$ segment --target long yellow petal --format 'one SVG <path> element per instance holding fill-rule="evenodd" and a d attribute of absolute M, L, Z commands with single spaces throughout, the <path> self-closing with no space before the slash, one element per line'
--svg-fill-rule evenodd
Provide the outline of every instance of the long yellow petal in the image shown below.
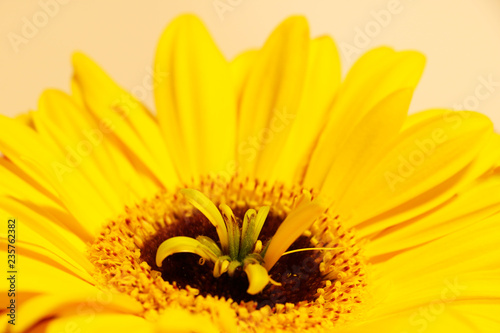
<path fill-rule="evenodd" d="M 402 252 L 379 264 L 379 269 L 385 271 L 387 278 L 405 286 L 415 282 L 418 287 L 427 284 L 426 277 L 432 282 L 431 276 L 452 276 L 464 273 L 496 270 L 500 265 L 500 250 L 498 246 L 500 239 L 500 214 L 497 213 L 489 218 L 477 221 L 471 225 L 429 243 Z M 417 280 L 422 280 L 419 285 Z"/>
<path fill-rule="evenodd" d="M 76 290 L 64 294 L 37 296 L 27 301 L 19 307 L 18 314 L 19 318 L 24 318 L 16 324 L 16 329 L 19 333 L 25 331 L 43 319 L 65 314 L 77 314 L 87 310 L 87 314 L 93 310 L 94 314 L 99 310 L 105 312 L 122 312 L 131 314 L 138 313 L 142 310 L 141 304 L 127 295 L 123 294 L 113 294 L 110 292 L 103 292 L 94 287 L 93 291 L 85 291 Z"/>
<path fill-rule="evenodd" d="M 230 177 L 234 172 L 236 121 L 236 102 L 235 91 L 231 81 L 229 65 L 213 41 L 207 30 L 198 18 L 192 15 L 184 15 L 175 19 L 167 28 L 160 39 L 155 59 L 155 76 L 167 75 L 167 79 L 159 80 L 155 88 L 155 100 L 158 112 L 158 120 L 177 171 L 184 182 L 211 173 Z"/>
<path fill-rule="evenodd" d="M 106 152 L 103 148 L 103 143 L 109 133 L 104 133 L 97 123 L 93 122 L 68 96 L 61 92 L 54 90 L 46 90 L 39 99 L 39 110 L 32 115 L 38 132 L 66 156 L 66 161 L 71 161 L 73 166 L 81 171 L 88 183 L 92 185 L 101 199 L 105 202 L 118 214 L 122 210 L 125 203 L 121 201 L 120 194 L 109 180 L 116 178 L 110 169 L 110 162 L 97 164 L 97 157 L 102 157 Z"/>
<path fill-rule="evenodd" d="M 460 192 L 455 196 L 434 210 L 387 229 L 375 235 L 367 245 L 366 250 L 367 254 L 371 256 L 375 256 L 402 250 L 434 240 L 486 218 L 500 211 L 500 175 L 494 175 L 484 179 L 480 180 L 470 188 Z"/>
<path fill-rule="evenodd" d="M 90 271 L 88 259 L 85 254 L 87 247 L 87 243 L 93 241 L 93 237 L 82 237 L 81 231 L 78 235 L 74 232 L 81 230 L 74 228 L 65 228 L 64 223 L 53 223 L 59 217 L 41 209 L 38 211 L 27 205 L 19 202 L 10 198 L 1 198 L 0 214 L 5 221 L 12 218 L 16 219 L 16 224 L 17 232 L 22 236 L 21 240 L 41 246 L 55 253 L 65 259 Z M 5 235 L 2 231 L 1 235 Z"/>
<path fill-rule="evenodd" d="M 230 69 L 234 91 L 235 91 L 238 108 L 237 112 L 239 113 L 239 105 L 241 101 L 241 97 L 244 91 L 244 87 L 250 74 L 257 55 L 259 50 L 251 50 L 249 51 L 243 52 L 234 58 L 230 63 Z"/>
<path fill-rule="evenodd" d="M 498 305 L 500 298 L 500 284 L 497 279 L 500 273 L 500 250 L 498 246 L 500 239 L 500 217 L 498 213 L 487 219 L 477 220 L 472 224 L 441 238 L 413 248 L 396 253 L 388 258 L 380 258 L 372 271 L 377 273 L 372 290 L 372 296 L 376 304 L 369 312 L 364 322 L 355 323 L 352 330 L 347 329 L 342 332 L 365 332 L 381 325 L 390 332 L 395 332 L 426 327 L 430 332 L 440 332 L 445 328 L 453 327 L 457 332 L 466 331 L 496 332 L 488 329 L 493 326 L 498 327 L 497 309 L 492 305 Z M 477 314 L 480 309 L 486 311 L 480 316 L 485 320 L 477 322 L 472 314 Z M 464 325 L 463 318 L 467 318 L 468 324 Z"/>
<path fill-rule="evenodd" d="M 275 147 L 282 147 L 291 129 L 291 118 L 295 118 L 301 98 L 306 73 L 309 50 L 309 30 L 306 20 L 302 17 L 291 17 L 280 24 L 270 36 L 263 47 L 256 55 L 250 73 L 244 86 L 239 110 L 238 129 L 238 161 L 242 173 L 250 173 L 254 172 L 256 164 L 263 163 L 259 170 L 267 173 L 264 163 L 270 158 L 274 159 Z M 289 124 L 282 125 L 283 120 Z"/>
<path fill-rule="evenodd" d="M 215 263 L 218 258 L 208 247 L 204 245 L 199 241 L 195 239 L 188 237 L 180 236 L 176 236 L 168 239 L 161 243 L 157 250 L 155 262 L 158 267 L 161 267 L 164 259 L 173 254 L 180 253 L 191 253 L 196 254 L 206 260 L 209 260 Z"/>
<path fill-rule="evenodd" d="M 95 156 L 104 173 L 110 168 L 112 174 L 106 174 L 113 183 L 117 192 L 121 193 L 122 201 L 127 202 L 136 202 L 150 196 L 158 191 L 158 182 L 146 165 L 138 160 L 136 155 L 124 144 L 116 134 L 106 133 L 106 140 L 102 140 L 102 145 L 105 150 L 101 156 L 99 150 Z M 72 84 L 73 100 L 86 109 L 85 100 L 75 100 L 83 98 L 82 88 L 73 77 Z M 106 129 L 113 126 L 109 119 L 105 118 L 99 120 L 88 128 L 101 128 L 103 133 L 108 131 Z"/>
<path fill-rule="evenodd" d="M 222 216 L 220 212 L 211 200 L 207 198 L 204 194 L 196 190 L 192 189 L 183 189 L 180 191 L 190 203 L 203 213 L 216 229 L 218 234 L 221 245 L 222 251 L 227 254 L 229 249 L 229 240 L 228 231 L 226 225 Z"/>
<path fill-rule="evenodd" d="M 361 57 L 353 66 L 339 89 L 336 99 L 330 113 L 330 117 L 311 157 L 304 182 L 305 187 L 319 188 L 327 175 L 329 169 L 346 140 L 356 128 L 363 117 L 377 104 L 393 92 L 406 88 L 414 88 L 419 80 L 423 70 L 425 59 L 421 54 L 413 51 L 395 52 L 390 48 L 381 47 L 368 52 Z"/>
<path fill-rule="evenodd" d="M 272 181 L 276 179 L 290 185 L 300 182 L 307 166 L 310 155 L 327 119 L 327 113 L 331 106 L 340 83 L 341 73 L 340 61 L 337 49 L 332 39 L 328 37 L 321 37 L 311 41 L 307 63 L 307 71 L 299 106 L 296 116 L 292 114 L 287 109 L 275 114 L 272 119 L 276 132 L 280 132 L 290 126 L 290 131 L 283 146 L 266 147 L 266 149 L 275 149 L 271 159 L 259 159 L 258 172 Z"/>
<path fill-rule="evenodd" d="M 479 302 L 470 301 L 466 303 L 445 301 L 441 300 L 441 296 L 437 293 L 435 298 L 421 304 L 418 307 L 388 314 L 382 318 L 378 317 L 368 321 L 359 321 L 347 327 L 338 330 L 339 333 L 356 333 L 375 332 L 380 331 L 383 327 L 383 332 L 390 333 L 415 332 L 441 333 L 445 332 L 464 333 L 473 333 L 477 332 L 494 333 L 500 331 L 500 322 L 497 315 L 500 311 L 500 305 L 492 303 L 482 304 Z"/>
<path fill-rule="evenodd" d="M 94 285 L 95 281 L 90 274 L 94 271 L 94 266 L 90 262 L 86 257 L 64 259 L 64 257 L 43 247 L 38 244 L 21 240 L 16 240 L 17 253 L 22 254 L 23 257 L 29 257 L 39 261 L 47 263 L 53 267 L 62 270 L 83 280 Z M 9 240 L 0 236 L 0 243 L 4 248 L 8 248 Z"/>
<path fill-rule="evenodd" d="M 470 112 L 457 113 L 469 117 L 460 128 L 454 128 L 454 124 L 437 117 L 430 122 L 426 122 L 407 129 L 395 140 L 395 144 L 378 165 L 373 167 L 370 174 L 366 177 L 353 184 L 344 197 L 343 207 L 347 210 L 351 207 L 356 207 L 350 212 L 354 214 L 351 223 L 358 226 L 361 234 L 366 235 L 384 228 L 380 223 L 390 226 L 387 217 L 392 214 L 391 209 L 396 208 L 403 211 L 419 209 L 420 205 L 411 204 L 411 200 L 420 200 L 424 203 L 432 201 L 436 205 L 442 202 L 455 193 L 448 191 L 450 185 L 445 183 L 462 171 L 480 152 L 490 141 L 493 134 L 492 125 L 489 119 L 479 114 Z M 385 212 L 386 218 L 382 221 L 377 219 L 370 221 L 369 219 Z M 439 196 L 443 190 L 448 192 L 448 197 Z M 434 201 L 437 197 L 441 200 Z M 444 184 L 444 188 L 439 187 Z M 451 187 L 453 191 L 453 182 Z"/>
<path fill-rule="evenodd" d="M 18 295 L 25 293 L 55 295 L 64 295 L 77 290 L 90 293 L 97 290 L 92 284 L 78 276 L 67 271 L 64 267 L 58 266 L 53 266 L 52 263 L 44 259 L 38 258 L 36 259 L 28 255 L 22 253 L 17 253 L 17 263 L 18 261 L 17 272 L 18 282 L 22 279 L 22 283 L 18 283 L 18 291 Z M 6 297 L 9 286 L 5 283 L 0 286 L 2 294 L 2 297 Z M 1 248 L 0 254 L 7 258 L 6 246 Z"/>
<path fill-rule="evenodd" d="M 108 123 L 110 129 L 125 145 L 147 168 L 165 187 L 172 187 L 177 185 L 177 177 L 158 127 L 151 115 L 133 96 L 116 85 L 106 73 L 90 59 L 83 54 L 77 53 L 73 57 L 73 63 L 75 74 L 74 81 L 79 85 L 87 106 L 97 119 L 104 120 Z"/>
<path fill-rule="evenodd" d="M 10 196 L 22 200 L 29 200 L 37 203 L 42 206 L 53 208 L 60 207 L 63 205 L 54 189 L 49 185 L 43 186 L 44 184 L 40 183 L 26 174 L 15 164 L 11 161 L 5 158 L 0 158 L 0 195 Z"/>
<path fill-rule="evenodd" d="M 100 226 L 103 221 L 113 215 L 112 210 L 100 200 L 93 187 L 87 182 L 78 168 L 71 168 L 64 164 L 65 158 L 62 153 L 50 149 L 50 145 L 44 145 L 44 140 L 40 135 L 29 128 L 12 119 L 0 116 L 0 130 L 3 134 L 0 138 L 0 150 L 27 174 L 36 179 L 42 179 L 53 187 L 68 210 L 87 228 L 95 232 Z"/>
<path fill-rule="evenodd" d="M 349 189 L 352 181 L 358 178 L 362 175 L 370 172 L 370 166 L 377 162 L 386 151 L 389 145 L 398 134 L 401 127 L 404 122 L 408 108 L 410 104 L 413 93 L 412 89 L 408 88 L 395 92 L 384 99 L 373 108 L 361 121 L 339 151 L 335 153 L 336 157 L 321 188 L 321 193 L 329 198 L 333 201 L 338 202 L 342 197 L 343 193 Z"/>
<path fill-rule="evenodd" d="M 315 220 L 325 211 L 325 207 L 318 201 L 316 200 L 302 205 L 290 212 L 280 226 L 271 240 L 268 248 L 265 254 L 263 266 L 269 271 L 279 259 L 282 255 L 297 238 L 312 225 Z"/>
<path fill-rule="evenodd" d="M 68 315 L 52 319 L 48 322 L 46 328 L 42 328 L 45 333 L 55 333 L 66 332 L 70 328 L 76 328 L 75 332 L 84 333 L 100 333 L 119 332 L 154 333 L 159 331 L 155 328 L 155 324 L 148 321 L 141 317 L 129 314 L 117 313 L 113 313 L 98 311 L 89 305 L 86 312 L 74 315 Z"/>

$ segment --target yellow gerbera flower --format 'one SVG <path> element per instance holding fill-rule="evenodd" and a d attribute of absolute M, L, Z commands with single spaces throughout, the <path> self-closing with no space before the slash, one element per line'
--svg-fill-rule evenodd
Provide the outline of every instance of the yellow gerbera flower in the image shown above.
<path fill-rule="evenodd" d="M 2 284 L 2 331 L 85 332 L 332 332 L 500 332 L 500 136 L 494 133 L 492 123 L 482 114 L 435 109 L 407 116 L 408 105 L 424 67 L 424 56 L 414 51 L 397 52 L 387 47 L 374 49 L 360 58 L 341 82 L 338 52 L 328 36 L 310 40 L 306 21 L 298 16 L 285 20 L 271 35 L 262 49 L 249 51 L 227 62 L 199 20 L 192 16 L 182 16 L 172 22 L 161 37 L 155 60 L 153 84 L 145 83 L 145 89 L 154 89 L 157 117 L 153 116 L 136 98 L 116 85 L 96 64 L 82 54 L 75 54 L 71 95 L 50 89 L 42 94 L 37 111 L 14 119 L 0 117 L 1 217 L 7 224 L 1 232 L 8 283 Z"/>

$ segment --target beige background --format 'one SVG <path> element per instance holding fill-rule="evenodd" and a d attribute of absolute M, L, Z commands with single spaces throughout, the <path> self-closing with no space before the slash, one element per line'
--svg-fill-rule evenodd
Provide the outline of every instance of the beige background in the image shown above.
<path fill-rule="evenodd" d="M 500 0 L 389 0 L 325 1 L 205 0 L 152 1 L 88 0 L 0 0 L 0 113 L 10 115 L 36 108 L 37 98 L 43 89 L 50 87 L 68 90 L 71 72 L 70 55 L 75 50 L 82 50 L 103 66 L 120 84 L 129 89 L 139 88 L 150 69 L 158 37 L 171 19 L 184 11 L 195 13 L 205 21 L 216 41 L 228 58 L 247 48 L 261 46 L 267 35 L 281 20 L 292 14 L 302 14 L 308 18 L 313 36 L 328 34 L 334 37 L 341 49 L 344 71 L 352 64 L 356 56 L 344 51 L 351 46 L 363 51 L 378 45 L 389 45 L 399 49 L 417 49 L 426 54 L 428 61 L 425 73 L 411 107 L 411 112 L 433 107 L 461 108 L 464 104 L 491 117 L 500 130 Z M 152 95 L 149 91 L 144 98 L 145 103 L 152 106 Z M 218 13 L 215 8 L 216 3 L 228 9 L 223 13 Z M 385 15 L 388 8 L 395 8 L 390 16 Z M 35 29 L 29 30 L 29 24 L 34 24 Z"/>

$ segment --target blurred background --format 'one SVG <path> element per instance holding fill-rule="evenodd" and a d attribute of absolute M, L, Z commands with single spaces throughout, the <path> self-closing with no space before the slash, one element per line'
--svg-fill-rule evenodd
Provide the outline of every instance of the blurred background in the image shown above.
<path fill-rule="evenodd" d="M 75 50 L 80 50 L 92 57 L 120 84 L 129 90 L 140 89 L 144 79 L 148 78 L 158 38 L 165 27 L 174 17 L 182 13 L 195 13 L 206 23 L 216 42 L 229 60 L 245 49 L 260 47 L 276 25 L 289 15 L 298 14 L 306 16 L 310 24 L 312 37 L 327 34 L 335 39 L 341 55 L 344 74 L 362 52 L 379 45 L 388 45 L 398 49 L 416 49 L 427 55 L 427 66 L 409 112 L 438 107 L 476 110 L 489 116 L 495 122 L 496 130 L 500 130 L 500 0 L 368 0 L 346 1 L 319 0 L 311 1 L 276 0 L 172 0 L 168 1 L 70 0 L 0 0 L 0 113 L 12 116 L 36 108 L 38 96 L 45 88 L 56 88 L 68 91 L 71 74 L 70 57 Z M 152 92 L 147 91 L 139 97 L 153 110 Z"/>

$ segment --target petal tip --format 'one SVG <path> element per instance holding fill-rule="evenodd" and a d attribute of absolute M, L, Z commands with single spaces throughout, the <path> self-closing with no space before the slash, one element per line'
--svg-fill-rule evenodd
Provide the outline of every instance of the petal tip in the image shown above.
<path fill-rule="evenodd" d="M 291 33 L 305 33 L 308 37 L 309 35 L 309 24 L 305 16 L 299 15 L 295 15 L 287 18 L 283 21 L 278 26 L 275 30 L 276 32 L 281 31 Z"/>

